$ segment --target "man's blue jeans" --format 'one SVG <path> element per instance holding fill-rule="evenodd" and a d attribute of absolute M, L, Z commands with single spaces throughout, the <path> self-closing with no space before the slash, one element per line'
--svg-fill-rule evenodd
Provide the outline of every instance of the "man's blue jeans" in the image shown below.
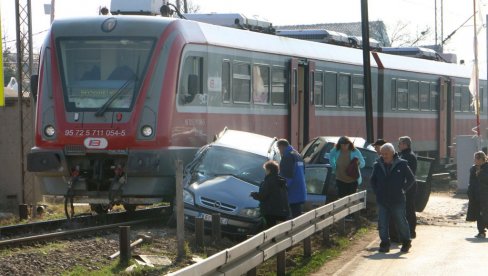
<path fill-rule="evenodd" d="M 406 206 L 405 202 L 401 203 L 385 205 L 378 203 L 379 229 L 379 235 L 382 243 L 388 243 L 388 245 L 390 241 L 389 228 L 389 221 L 391 217 L 397 229 L 399 236 L 401 242 L 407 242 L 411 240 L 409 226 L 406 217 Z"/>

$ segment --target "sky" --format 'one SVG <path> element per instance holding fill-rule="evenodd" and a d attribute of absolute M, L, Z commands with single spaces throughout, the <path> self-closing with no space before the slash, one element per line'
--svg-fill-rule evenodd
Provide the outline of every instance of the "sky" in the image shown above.
<path fill-rule="evenodd" d="M 286 0 L 187 0 L 200 7 L 199 12 L 204 13 L 212 12 L 223 13 L 229 12 L 243 14 L 248 17 L 256 17 L 271 22 L 275 25 L 310 24 L 321 23 L 361 22 L 361 13 L 360 0 L 302 0 L 298 1 Z M 439 41 L 441 36 L 440 11 L 440 2 L 443 1 L 443 12 L 444 16 L 443 33 L 445 38 L 455 30 L 473 14 L 473 0 L 370 0 L 369 1 L 369 21 L 382 20 L 388 26 L 394 26 L 400 21 L 408 24 L 411 32 L 414 33 L 422 31 L 429 27 L 432 33 L 431 38 L 426 44 L 434 44 L 435 14 L 435 2 L 437 1 L 438 11 L 438 33 Z M 110 0 L 55 0 L 55 18 L 61 18 L 91 15 L 97 15 L 100 6 L 110 6 Z M 445 52 L 456 53 L 459 60 L 463 59 L 467 64 L 471 64 L 474 58 L 473 43 L 473 20 L 471 19 L 452 36 L 444 46 Z M 40 47 L 50 24 L 50 16 L 44 13 L 44 4 L 49 4 L 52 0 L 32 0 L 34 45 L 35 50 Z M 15 50 L 15 0 L 1 0 L 0 4 L 2 20 L 2 33 L 6 39 L 8 46 Z M 486 27 L 479 32 L 479 55 L 480 67 L 486 68 Z M 488 9 L 488 0 L 477 0 L 477 8 L 481 8 L 482 20 L 478 24 L 484 24 L 486 20 L 486 13 Z M 171 4 L 175 0 L 170 0 Z"/>

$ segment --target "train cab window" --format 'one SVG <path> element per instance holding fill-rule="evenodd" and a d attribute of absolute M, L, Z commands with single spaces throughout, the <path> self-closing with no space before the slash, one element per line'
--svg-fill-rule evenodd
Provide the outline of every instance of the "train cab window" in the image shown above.
<path fill-rule="evenodd" d="M 419 108 L 419 82 L 415 81 L 409 81 L 409 109 L 414 110 L 418 110 Z"/>
<path fill-rule="evenodd" d="M 398 80 L 397 83 L 397 108 L 405 110 L 408 109 L 408 82 L 404 80 Z"/>
<path fill-rule="evenodd" d="M 353 107 L 364 107 L 364 92 L 363 77 L 361 76 L 355 76 L 354 78 L 353 76 L 352 91 L 352 101 Z"/>
<path fill-rule="evenodd" d="M 325 105 L 328 106 L 337 106 L 337 74 L 333 72 L 326 72 L 325 75 L 325 91 L 324 95 Z"/>
<path fill-rule="evenodd" d="M 288 90 L 289 92 L 288 83 L 289 83 L 288 79 L 288 75 L 286 71 L 287 70 L 281 69 L 273 68 L 272 73 L 272 89 L 271 93 L 272 103 L 275 105 L 284 105 L 288 103 Z"/>
<path fill-rule="evenodd" d="M 230 88 L 231 83 L 230 76 L 231 76 L 230 67 L 230 62 L 226 61 L 225 60 L 222 64 L 222 101 L 225 103 L 230 103 L 231 99 L 231 86 Z"/>
<path fill-rule="evenodd" d="M 178 92 L 179 96 L 179 104 L 188 104 L 205 105 L 207 102 L 207 98 L 205 94 L 204 94 L 202 82 L 203 80 L 203 58 L 195 56 L 187 56 L 184 62 L 180 80 L 179 88 Z"/>
<path fill-rule="evenodd" d="M 93 111 L 98 112 L 106 110 L 111 111 L 127 111 L 131 110 L 148 66 L 154 43 L 154 39 L 148 38 L 91 38 L 81 37 L 75 38 L 57 38 L 57 46 L 60 65 L 60 74 L 64 93 L 66 108 L 69 112 L 82 111 Z"/>
<path fill-rule="evenodd" d="M 322 101 L 323 81 L 323 74 L 321 71 L 317 71 L 315 72 L 314 73 L 314 105 L 317 106 L 322 106 Z"/>
<path fill-rule="evenodd" d="M 470 106 L 472 101 L 472 97 L 469 91 L 468 86 L 462 86 L 461 89 L 461 111 L 470 111 Z"/>
<path fill-rule="evenodd" d="M 430 108 L 430 106 L 429 83 L 425 82 L 421 82 L 420 85 L 420 95 L 419 93 L 420 109 L 423 110 L 429 110 Z"/>
<path fill-rule="evenodd" d="M 339 76 L 338 88 L 339 100 L 339 106 L 344 107 L 350 107 L 351 105 L 351 97 L 350 93 L 351 89 L 351 75 L 341 74 Z"/>
<path fill-rule="evenodd" d="M 250 103 L 251 99 L 251 78 L 250 65 L 246 63 L 235 63 L 233 66 L 233 87 L 232 91 L 233 101 L 236 103 Z"/>
<path fill-rule="evenodd" d="M 268 66 L 253 65 L 253 80 L 252 78 L 253 83 L 253 102 L 257 104 L 268 104 L 269 102 L 270 85 L 269 84 L 270 80 L 269 76 L 270 74 Z"/>
<path fill-rule="evenodd" d="M 440 101 L 439 96 L 438 85 L 434 83 L 431 83 L 430 86 L 430 100 L 431 98 L 430 104 L 430 108 L 432 111 L 436 111 L 439 110 L 439 104 L 440 106 L 439 99 Z"/>
<path fill-rule="evenodd" d="M 454 87 L 454 111 L 461 111 L 461 87 L 457 85 L 455 86 Z"/>

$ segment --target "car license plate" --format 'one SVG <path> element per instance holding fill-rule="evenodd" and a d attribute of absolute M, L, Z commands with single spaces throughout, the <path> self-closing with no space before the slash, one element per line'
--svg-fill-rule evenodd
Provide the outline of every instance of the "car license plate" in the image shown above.
<path fill-rule="evenodd" d="M 203 217 L 204 220 L 207 221 L 211 222 L 212 220 L 212 215 L 206 214 L 202 214 L 201 217 Z M 223 225 L 227 225 L 228 223 L 228 219 L 226 218 L 222 218 L 222 216 L 220 219 L 220 223 Z"/>

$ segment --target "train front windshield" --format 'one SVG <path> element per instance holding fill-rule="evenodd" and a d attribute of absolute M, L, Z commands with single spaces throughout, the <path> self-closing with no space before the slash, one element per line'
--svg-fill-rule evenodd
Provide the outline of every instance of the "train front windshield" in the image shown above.
<path fill-rule="evenodd" d="M 60 38 L 57 42 L 59 63 L 67 112 L 87 111 L 102 112 L 107 110 L 116 111 L 131 111 L 135 99 L 144 77 L 154 45 L 154 39 L 133 39 L 119 38 L 115 39 L 85 38 Z"/>

